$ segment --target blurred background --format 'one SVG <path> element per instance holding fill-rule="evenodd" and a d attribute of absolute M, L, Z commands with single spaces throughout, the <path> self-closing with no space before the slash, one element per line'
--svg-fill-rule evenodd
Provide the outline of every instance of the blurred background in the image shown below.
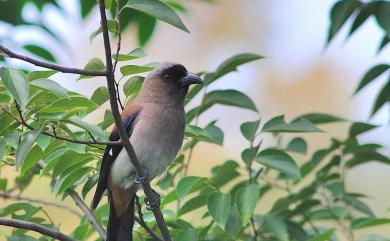
<path fill-rule="evenodd" d="M 139 63 L 162 61 L 168 60 L 182 63 L 192 72 L 207 70 L 212 71 L 225 59 L 235 54 L 243 52 L 254 52 L 267 58 L 240 67 L 239 72 L 230 74 L 210 88 L 219 89 L 235 88 L 243 91 L 252 97 L 261 113 L 262 119 L 267 120 L 276 115 L 285 114 L 288 121 L 307 112 L 329 113 L 351 120 L 367 120 L 378 89 L 384 84 L 385 75 L 356 96 L 352 95 L 360 79 L 371 66 L 389 59 L 390 51 L 388 47 L 377 55 L 377 49 L 380 42 L 381 31 L 374 20 L 370 18 L 362 29 L 346 41 L 347 29 L 342 29 L 328 46 L 326 40 L 329 24 L 329 12 L 335 0 L 314 1 L 310 0 L 287 1 L 283 0 L 220 0 L 213 3 L 198 1 L 188 1 L 189 13 L 181 15 L 191 34 L 179 31 L 166 24 L 159 24 L 152 39 L 144 48 L 148 56 L 141 59 Z M 0 39 L 10 46 L 17 47 L 26 42 L 42 43 L 56 55 L 59 63 L 69 66 L 84 66 L 91 57 L 104 57 L 101 34 L 91 43 L 88 36 L 99 27 L 99 18 L 97 8 L 83 21 L 79 15 L 79 1 L 71 0 L 56 1 L 67 10 L 60 13 L 56 8 L 48 6 L 43 9 L 43 21 L 51 26 L 64 42 L 60 45 L 33 28 L 23 27 L 13 28 L 5 24 L 0 24 Z M 225 143 L 223 148 L 204 143 L 195 149 L 193 161 L 189 170 L 189 175 L 209 176 L 210 168 L 228 158 L 240 159 L 240 151 L 247 143 L 239 133 L 239 127 L 242 122 L 257 118 L 254 114 L 237 109 L 237 111 L 223 107 L 215 107 L 199 120 L 203 125 L 216 118 L 220 127 L 225 130 Z M 390 167 L 374 162 L 360 166 L 348 172 L 347 181 L 347 191 L 365 193 L 370 197 L 368 203 L 375 213 L 379 215 L 386 213 L 390 203 L 389 185 L 390 181 Z M 390 143 L 389 110 L 383 107 L 370 121 L 383 126 L 361 137 L 363 142 L 374 140 L 388 147 Z M 57 80 L 67 88 L 90 96 L 97 86 L 105 86 L 105 80 L 97 78 L 78 81 L 70 75 L 58 75 Z M 331 136 L 343 137 L 347 132 L 346 125 L 325 125 L 326 133 L 307 135 L 310 150 L 328 145 Z M 39 188 L 48 184 L 48 180 L 38 179 L 24 193 L 29 196 L 57 200 L 48 190 Z M 75 225 L 70 214 L 51 207 L 49 210 L 65 232 L 72 230 Z M 138 46 L 135 26 L 130 26 L 122 36 L 122 51 L 128 52 Z M 34 20 L 40 16 L 35 6 L 29 5 L 23 10 L 23 18 Z M 96 122 L 96 118 L 103 119 L 105 106 L 101 106 L 101 112 L 89 117 L 89 121 Z M 11 167 L 0 173 L 1 177 L 12 177 L 16 175 Z M 380 233 L 390 235 L 390 230 L 377 228 Z M 12 60 L 13 65 L 32 67 Z M 74 206 L 71 200 L 65 200 L 67 204 Z M 6 203 L 0 198 L 0 207 Z M 257 207 L 264 210 L 270 207 Z"/>

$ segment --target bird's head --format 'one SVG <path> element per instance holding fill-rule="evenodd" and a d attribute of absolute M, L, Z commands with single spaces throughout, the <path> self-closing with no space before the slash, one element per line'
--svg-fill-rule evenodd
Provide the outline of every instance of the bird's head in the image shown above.
<path fill-rule="evenodd" d="M 160 96 L 165 97 L 170 97 L 184 99 L 190 85 L 195 84 L 201 84 L 203 83 L 202 79 L 198 76 L 188 71 L 183 65 L 175 63 L 169 62 L 162 62 L 150 73 L 146 76 L 142 92 L 146 92 L 149 96 L 152 95 L 156 97 Z"/>

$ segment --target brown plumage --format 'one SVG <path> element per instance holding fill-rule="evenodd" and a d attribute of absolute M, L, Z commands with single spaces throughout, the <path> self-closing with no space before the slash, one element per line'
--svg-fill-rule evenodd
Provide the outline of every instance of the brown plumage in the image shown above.
<path fill-rule="evenodd" d="M 199 77 L 188 72 L 182 65 L 166 62 L 161 64 L 146 77 L 139 95 L 130 103 L 126 107 L 122 113 L 122 119 L 138 158 L 142 166 L 148 170 L 150 180 L 161 174 L 175 157 L 182 144 L 185 126 L 184 100 L 190 85 L 203 82 Z M 107 233 L 107 241 L 132 241 L 132 226 L 134 222 L 134 195 L 140 186 L 134 183 L 135 171 L 125 150 L 116 146 L 107 146 L 103 157 L 98 184 L 91 208 L 96 208 L 105 190 L 108 189 L 110 208 L 110 214 Z M 119 140 L 119 136 L 115 128 L 110 135 L 110 140 Z"/>

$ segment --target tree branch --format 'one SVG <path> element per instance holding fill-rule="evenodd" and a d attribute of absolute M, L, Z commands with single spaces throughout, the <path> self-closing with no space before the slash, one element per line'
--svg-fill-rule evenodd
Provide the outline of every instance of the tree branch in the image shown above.
<path fill-rule="evenodd" d="M 32 64 L 38 66 L 43 67 L 49 69 L 56 70 L 63 73 L 70 73 L 83 75 L 92 76 L 104 76 L 106 75 L 106 71 L 95 71 L 66 67 L 61 66 L 40 61 L 14 52 L 10 50 L 2 45 L 0 45 L 0 51 L 6 54 L 8 57 L 18 59 Z"/>
<path fill-rule="evenodd" d="M 104 43 L 105 53 L 106 57 L 107 81 L 107 86 L 109 91 L 111 108 L 115 123 L 117 129 L 121 139 L 124 147 L 136 171 L 137 176 L 142 177 L 145 171 L 141 165 L 136 155 L 133 147 L 130 142 L 122 121 L 117 103 L 116 94 L 115 83 L 115 79 L 113 71 L 113 67 L 111 53 L 111 49 L 108 30 L 106 13 L 105 12 L 105 0 L 99 0 L 99 8 L 100 12 Z M 164 241 L 171 241 L 169 231 L 165 223 L 161 210 L 158 208 L 153 208 L 152 210 L 159 228 L 162 234 Z M 159 198 L 157 194 L 152 190 L 148 181 L 142 183 L 143 188 L 145 193 L 147 197 L 151 203 L 155 203 L 159 202 Z"/>
<path fill-rule="evenodd" d="M 0 197 L 1 197 L 5 199 L 11 199 L 15 200 L 24 201 L 41 204 L 44 205 L 51 206 L 62 209 L 66 210 L 79 217 L 83 217 L 81 216 L 83 215 L 76 210 L 71 207 L 69 207 L 65 205 L 59 204 L 55 202 L 50 202 L 50 201 L 33 198 L 19 195 L 13 194 L 9 192 L 6 192 L 0 191 Z"/>
<path fill-rule="evenodd" d="M 107 235 L 104 229 L 88 207 L 81 198 L 78 194 L 78 193 L 73 190 L 70 190 L 69 188 L 68 192 L 71 197 L 75 202 L 76 204 L 84 213 L 91 222 L 93 226 L 99 234 L 102 239 L 106 241 Z"/>
<path fill-rule="evenodd" d="M 141 205 L 139 201 L 139 197 L 137 196 L 135 196 L 135 201 L 138 211 L 139 218 L 135 217 L 136 221 L 152 236 L 153 240 L 159 241 L 163 241 L 162 239 L 158 237 L 154 231 L 147 225 L 143 218 L 142 210 Z"/>
<path fill-rule="evenodd" d="M 70 138 L 63 136 L 59 136 L 53 129 L 53 132 L 43 131 L 42 134 L 48 136 L 53 137 L 59 140 L 62 140 L 67 141 L 73 143 L 91 145 L 109 145 L 120 146 L 122 145 L 121 141 L 111 141 L 107 142 L 101 141 L 86 141 L 75 139 Z M 34 128 L 26 122 L 21 114 L 20 110 L 18 108 L 18 114 L 19 112 L 20 119 L 16 116 L 10 111 L 6 108 L 2 106 L 0 106 L 0 110 L 1 109 L 9 115 L 18 123 L 21 125 L 26 127 L 31 130 L 32 130 L 36 129 Z"/>
<path fill-rule="evenodd" d="M 0 225 L 6 226 L 23 229 L 34 231 L 61 241 L 78 241 L 60 232 L 44 226 L 42 225 L 36 224 L 31 222 L 19 220 L 14 219 L 0 218 Z"/>

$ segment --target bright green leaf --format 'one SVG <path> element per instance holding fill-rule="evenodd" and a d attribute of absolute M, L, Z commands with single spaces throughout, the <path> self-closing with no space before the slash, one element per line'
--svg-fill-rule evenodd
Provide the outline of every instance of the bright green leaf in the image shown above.
<path fill-rule="evenodd" d="M 120 69 L 120 71 L 122 74 L 124 76 L 136 74 L 147 72 L 153 70 L 153 67 L 144 66 L 130 65 L 125 65 L 127 66 L 122 66 Z"/>
<path fill-rule="evenodd" d="M 18 70 L 10 69 L 4 67 L 0 67 L 0 76 L 4 84 L 4 85 L 12 95 L 21 108 L 24 108 L 28 100 L 29 96 L 29 84 L 26 77 L 24 73 Z"/>
<path fill-rule="evenodd" d="M 26 132 L 26 135 L 22 138 L 21 142 L 18 147 L 16 151 L 16 155 L 15 160 L 16 167 L 18 170 L 21 166 L 22 167 L 24 159 L 25 159 L 27 154 L 31 147 L 34 143 L 39 134 L 42 132 L 43 128 L 42 126 L 41 128 L 37 128 L 37 129 Z"/>
<path fill-rule="evenodd" d="M 127 97 L 130 96 L 137 94 L 141 89 L 142 85 L 144 81 L 144 77 L 138 76 L 133 76 L 124 84 L 123 89 L 124 92 Z"/>
<path fill-rule="evenodd" d="M 32 81 L 38 79 L 44 79 L 48 78 L 57 73 L 59 72 L 55 70 L 48 70 L 46 71 L 33 71 L 28 73 L 27 75 L 27 79 L 30 81 Z"/>
<path fill-rule="evenodd" d="M 36 45 L 24 45 L 23 48 L 32 53 L 42 58 L 51 62 L 56 62 L 56 60 L 54 56 L 47 50 L 46 49 Z"/>
<path fill-rule="evenodd" d="M 352 220 L 351 227 L 352 230 L 360 229 L 364 228 L 377 226 L 381 225 L 390 224 L 390 219 L 386 218 L 365 217 L 364 217 L 360 218 L 359 218 Z"/>
<path fill-rule="evenodd" d="M 201 177 L 195 176 L 187 176 L 183 178 L 178 182 L 176 189 L 177 194 L 180 199 L 183 199 L 185 196 L 198 189 L 202 186 L 205 180 L 206 179 Z"/>
<path fill-rule="evenodd" d="M 209 213 L 220 227 L 224 229 L 229 217 L 231 206 L 231 196 L 230 194 L 226 194 L 219 192 L 215 192 L 209 197 L 207 202 L 208 210 Z"/>
<path fill-rule="evenodd" d="M 139 48 L 137 48 L 133 50 L 130 53 L 126 54 L 118 54 L 118 61 L 127 61 L 143 57 L 147 56 L 143 49 Z M 116 54 L 114 54 L 112 58 L 115 59 L 117 58 Z"/>
<path fill-rule="evenodd" d="M 253 214 L 258 199 L 260 195 L 260 190 L 257 184 L 252 184 L 250 185 L 245 187 L 239 190 L 236 194 L 235 200 L 239 215 L 242 221 L 243 225 L 246 225 L 249 221 Z"/>
<path fill-rule="evenodd" d="M 44 89 L 49 91 L 61 97 L 63 97 L 67 98 L 68 96 L 67 90 L 55 81 L 48 79 L 38 79 L 31 81 L 30 84 L 35 86 L 41 89 Z"/>
<path fill-rule="evenodd" d="M 260 163 L 261 164 L 285 174 L 293 179 L 297 179 L 300 178 L 300 171 L 297 165 L 291 156 L 280 150 L 270 148 L 262 151 L 256 156 L 256 161 Z"/>
<path fill-rule="evenodd" d="M 105 66 L 103 62 L 100 58 L 92 58 L 92 59 L 88 61 L 88 62 L 84 68 L 84 70 L 95 71 L 100 71 L 105 70 Z M 79 75 L 81 76 L 77 79 L 79 80 L 81 79 L 94 78 L 94 76 L 89 76 Z"/>
<path fill-rule="evenodd" d="M 105 103 L 105 102 L 109 100 L 109 93 L 107 88 L 105 87 L 98 87 L 94 92 L 92 96 L 91 95 L 91 100 L 95 103 L 100 106 L 101 105 Z"/>

